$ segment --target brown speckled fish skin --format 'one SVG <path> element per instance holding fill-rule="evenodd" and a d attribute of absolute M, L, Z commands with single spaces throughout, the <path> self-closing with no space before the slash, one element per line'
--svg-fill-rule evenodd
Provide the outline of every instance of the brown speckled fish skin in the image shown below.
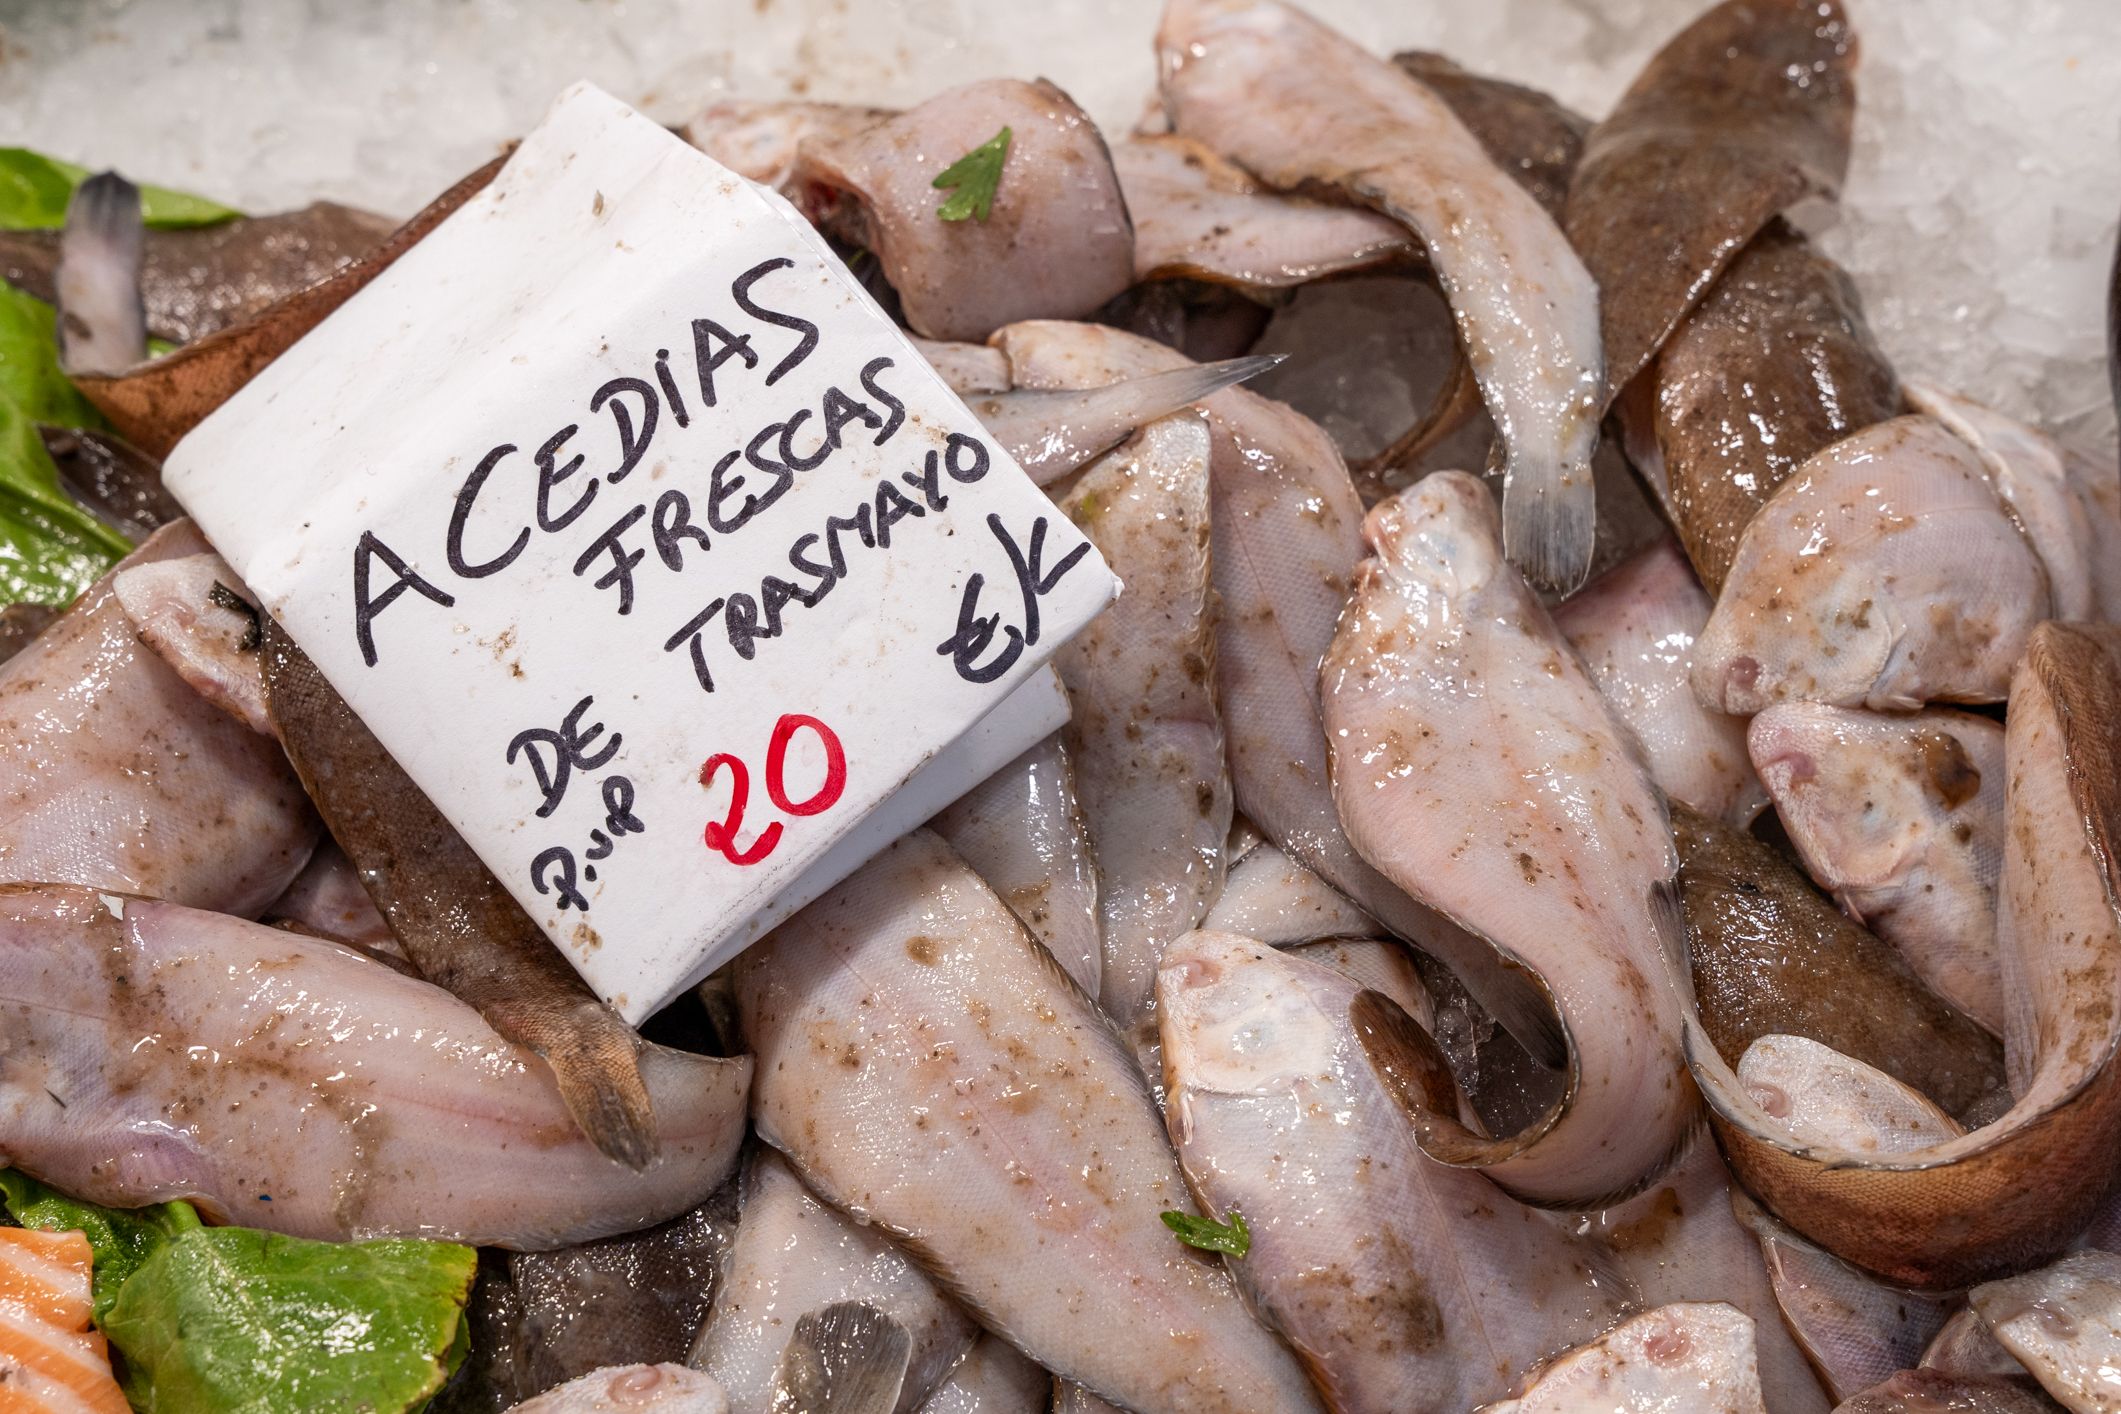
<path fill-rule="evenodd" d="M 811 1195 L 784 1158 L 763 1144 L 750 1152 L 740 1184 L 740 1216 L 726 1255 L 721 1256 L 713 1311 L 684 1362 L 713 1376 L 728 1395 L 732 1414 L 783 1414 L 774 1403 L 776 1378 L 791 1351 L 796 1318 L 844 1302 L 859 1302 L 896 1322 L 909 1339 L 899 1395 L 877 1414 L 913 1414 L 970 1348 L 979 1332 L 971 1318 L 874 1225 L 858 1224 Z"/>
<path fill-rule="evenodd" d="M 1410 233 L 1388 218 L 1369 211 L 1266 190 L 1250 174 L 1199 142 L 1174 134 L 1136 135 L 1113 146 L 1112 158 L 1134 227 L 1134 256 L 1136 281 L 1187 279 L 1232 286 L 1261 294 L 1348 272 L 1380 266 L 1417 265 L 1423 257 Z"/>
<path fill-rule="evenodd" d="M 117 436 L 92 430 L 40 428 L 40 434 L 59 471 L 62 484 L 77 503 L 135 542 L 184 514 L 184 510 L 162 483 L 160 464 Z"/>
<path fill-rule="evenodd" d="M 1184 1414 L 1318 1410 L 1300 1366 L 1252 1317 L 1222 1264 L 1173 1240 L 1157 1213 L 1193 1209 L 1179 1165 L 1129 1049 L 992 892 L 932 833 L 913 831 L 735 960 L 735 986 L 746 1038 L 760 1057 L 751 1110 L 758 1135 L 785 1153 L 815 1195 L 894 1238 L 982 1321 L 1057 1374 L 1104 1392 L 1128 1409 Z"/>
<path fill-rule="evenodd" d="M 1480 142 L 1497 165 L 1523 185 L 1558 222 L 1562 217 L 1571 181 L 1591 122 L 1539 89 L 1469 72 L 1443 54 L 1420 50 L 1395 53 L 1392 62 L 1437 93 Z"/>
<path fill-rule="evenodd" d="M 1920 1149 L 1876 1158 L 1810 1149 L 1783 1133 L 1690 1019 L 1687 1052 L 1723 1146 L 1740 1180 L 1784 1221 L 1839 1256 L 1906 1286 L 1947 1290 L 2023 1269 L 2056 1255 L 2090 1222 L 2110 1185 L 2121 1130 L 2121 1016 L 2114 979 L 2121 974 L 2121 929 L 2113 870 L 2121 833 L 2121 744 L 2112 725 L 2121 719 L 2121 626 L 2049 622 L 2036 629 L 2013 682 L 2006 728 L 2009 816 L 1998 934 L 2006 950 L 2008 1069 L 2014 1103 L 1990 1124 Z"/>
<path fill-rule="evenodd" d="M 1331 796 L 1317 673 L 1361 558 L 1363 506 L 1334 444 L 1322 429 L 1293 409 L 1240 387 L 1224 389 L 1204 402 L 1212 437 L 1209 481 L 1213 585 L 1218 604 L 1214 678 L 1236 805 L 1282 850 L 1368 911 L 1391 931 L 1449 966 L 1493 1015 L 1550 1066 L 1565 1057 L 1564 1038 L 1543 994 L 1488 946 L 1407 896 L 1359 856 L 1347 839 Z M 1139 336 L 1096 325 L 1031 320 L 996 332 L 994 343 L 1007 356 L 1017 386 L 1092 387 L 1183 364 L 1183 356 Z"/>
<path fill-rule="evenodd" d="M 1399 68 L 1434 91 L 1481 144 L 1496 165 L 1523 186 L 1556 221 L 1561 222 L 1571 180 L 1590 121 L 1538 89 L 1468 72 L 1446 56 L 1428 51 L 1406 51 L 1392 56 Z M 1371 462 L 1373 469 L 1414 469 L 1420 457 L 1483 410 L 1476 380 L 1462 344 L 1453 344 L 1453 369 L 1420 419 Z"/>
<path fill-rule="evenodd" d="M 1811 454 L 1857 430 L 1899 414 L 1903 400 L 1893 370 L 1870 333 L 1852 280 L 1784 223 L 1774 222 L 1743 251 L 1666 343 L 1653 371 L 1655 439 L 1665 465 L 1674 519 L 1697 572 L 1712 594 L 1720 591 L 1745 525 L 1785 479 Z"/>
<path fill-rule="evenodd" d="M 1652 1411 L 1684 1411 L 1688 1414 L 1768 1414 L 1756 1366 L 1755 1321 L 1723 1302 L 1685 1303 L 1657 1307 L 1623 1322 L 1597 1338 L 1562 1355 L 1525 1380 L 1519 1397 L 1480 1406 L 1477 1414 L 1648 1414 Z"/>
<path fill-rule="evenodd" d="M 146 362 L 115 376 L 85 376 L 75 380 L 81 391 L 99 408 L 123 436 L 150 456 L 165 457 L 177 441 L 262 369 L 359 290 L 450 213 L 484 187 L 500 169 L 506 153 L 460 180 L 388 237 L 319 282 L 282 297 L 241 322 L 223 328 L 167 356 Z"/>
<path fill-rule="evenodd" d="M 215 913 L 67 885 L 0 886 L 0 1004 L 7 1018 L 8 1065 L 0 1068 L 0 1124 L 9 1158 L 25 1171 L 86 1202 L 129 1208 L 185 1197 L 209 1220 L 329 1242 L 400 1236 L 535 1249 L 566 1246 L 660 1222 L 705 1200 L 733 1167 L 742 1139 L 751 1063 L 644 1047 L 643 1070 L 663 1126 L 663 1158 L 644 1172 L 628 1171 L 579 1135 L 547 1064 L 502 1038 L 465 1002 L 340 946 Z"/>
<path fill-rule="evenodd" d="M 398 224 L 390 218 L 330 202 L 318 202 L 293 211 L 237 219 L 206 227 L 146 231 L 141 285 L 149 333 L 182 345 L 249 318 L 278 300 L 320 282 L 381 242 Z M 58 244 L 55 232 L 0 232 L 0 277 L 40 299 L 52 300 Z"/>
<path fill-rule="evenodd" d="M 1587 136 L 1567 201 L 1566 230 L 1600 287 L 1608 390 L 1616 392 L 1638 373 L 1727 262 L 1770 219 L 1803 197 L 1836 195 L 1847 168 L 1855 107 L 1856 38 L 1837 0 L 1725 0 L 1659 50 L 1609 115 Z"/>
<path fill-rule="evenodd" d="M 1596 283 L 1552 216 L 1492 158 L 1439 94 L 1300 11 L 1272 0 L 1168 0 L 1157 35 L 1163 104 L 1175 130 L 1209 144 L 1275 187 L 1337 191 L 1396 218 L 1421 237 L 1500 435 L 1505 537 L 1510 556 L 1535 583 L 1569 593 L 1588 575 L 1595 543 L 1595 491 L 1588 466 L 1597 442 L 1603 375 Z"/>
<path fill-rule="evenodd" d="M 1826 1414 L 1832 1402 L 1785 1323 L 1757 1238 L 1740 1223 L 1732 1205 L 1737 1189 L 1707 1127 L 1697 1133 L 1688 1151 L 1655 1187 L 1621 1205 L 1581 1215 L 1576 1229 L 1600 1241 L 1610 1252 L 1645 1307 L 1712 1298 L 1735 1306 L 1754 1319 L 1757 1364 L 1765 1400 L 1773 1414 Z"/>
<path fill-rule="evenodd" d="M 1210 435 L 1199 415 L 1179 414 L 1152 424 L 1134 439 L 1087 470 L 1059 504 L 1131 588 L 1107 611 L 1054 656 L 1075 713 L 1064 734 L 1100 879 L 1097 903 L 1103 950 L 1098 999 L 1107 1016 L 1143 1057 L 1152 1081 L 1162 1068 L 1149 1060 L 1157 1038 L 1156 977 L 1162 947 L 1196 927 L 1224 886 L 1223 851 L 1233 811 L 1222 716 L 1215 694 L 1216 597 L 1211 582 L 1209 489 Z"/>
<path fill-rule="evenodd" d="M 2003 726 L 1984 716 L 1938 709 L 1909 714 L 1872 713 L 1790 702 L 1754 716 L 1749 731 L 1750 754 L 1811 877 L 1901 953 L 1930 988 L 1998 1035 L 2005 1017 L 2001 971 L 1995 944 L 1995 905 L 2002 860 L 2006 803 Z"/>
<path fill-rule="evenodd" d="M 1663 805 L 1626 734 L 1523 579 L 1504 559 L 1494 498 L 1475 477 L 1440 471 L 1375 507 L 1363 526 L 1371 549 L 1319 670 L 1333 797 L 1350 842 L 1395 883 L 1490 944 L 1551 995 L 1568 1043 L 1569 1091 L 1551 1112 L 1510 1139 L 1455 1134 L 1422 1142 L 1433 1158 L 1486 1165 L 1489 1176 L 1521 1200 L 1579 1210 L 1632 1194 L 1666 1168 L 1698 1118 L 1698 1100 L 1685 1078 L 1678 996 L 1667 987 L 1669 955 L 1685 948 L 1671 896 L 1678 865 Z"/>
<path fill-rule="evenodd" d="M 1765 1034 L 1805 1035 L 1894 1075 L 1959 1114 L 2003 1083 L 2001 1048 L 1993 1037 L 1925 988 L 1893 948 L 1841 913 L 1781 853 L 1752 836 L 1675 804 L 1672 819 L 1681 860 L 1680 880 L 1696 993 L 1704 1029 L 1720 1055 L 1734 1067 L 1752 1041 Z"/>
<path fill-rule="evenodd" d="M 289 636 L 266 615 L 260 618 L 269 710 L 284 747 L 335 838 L 353 861 L 379 910 L 422 976 L 473 1006 L 501 1036 L 529 1048 L 552 1066 L 568 1110 L 601 1152 L 638 1170 L 648 1165 L 657 1153 L 654 1114 L 638 1068 L 639 1037 L 597 997 Z"/>
<path fill-rule="evenodd" d="M 1363 984 L 1332 969 L 1237 935 L 1198 931 L 1170 943 L 1158 974 L 1159 1017 L 1171 1094 L 1166 1117 L 1189 1181 L 1211 1216 L 1242 1212 L 1251 1234 L 1250 1249 L 1229 1268 L 1254 1305 L 1291 1343 L 1336 1414 L 1463 1409 L 1508 1392 L 1511 1381 L 1554 1352 L 1591 1337 L 1626 1309 L 1617 1283 L 1605 1278 L 1594 1249 L 1495 1188 L 1481 1174 L 1430 1161 L 1361 1047 L 1350 1010 Z"/>

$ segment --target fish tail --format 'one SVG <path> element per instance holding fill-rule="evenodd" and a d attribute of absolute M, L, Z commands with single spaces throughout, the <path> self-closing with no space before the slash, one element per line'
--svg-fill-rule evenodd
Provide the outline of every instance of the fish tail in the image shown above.
<path fill-rule="evenodd" d="M 903 1324 L 866 1303 L 842 1301 L 805 1314 L 798 1319 L 775 1376 L 771 1408 L 778 1414 L 888 1414 L 896 1407 L 912 1352 L 911 1335 Z"/>
<path fill-rule="evenodd" d="M 1516 455 L 1506 461 L 1502 502 L 1504 554 L 1535 587 L 1571 594 L 1588 579 L 1595 542 L 1595 491 L 1591 468 L 1587 457 L 1536 461 Z"/>
<path fill-rule="evenodd" d="M 115 374 L 135 365 L 146 355 L 147 335 L 141 283 L 143 230 L 139 189 L 116 172 L 106 172 L 84 180 L 71 197 L 61 238 L 57 275 L 58 335 L 62 366 L 70 373 Z"/>
<path fill-rule="evenodd" d="M 1253 355 L 1182 367 L 1127 380 L 1111 386 L 1116 395 L 1120 389 L 1132 400 L 1134 414 L 1145 422 L 1192 405 L 1223 389 L 1247 381 L 1286 361 L 1286 354 Z"/>
<path fill-rule="evenodd" d="M 531 1027 L 520 1038 L 552 1067 L 563 1103 L 580 1128 L 601 1153 L 633 1170 L 643 1171 L 658 1157 L 659 1143 L 654 1110 L 640 1071 L 638 1041 L 633 1032 L 601 1003 L 586 1003 L 570 1010 L 557 1028 Z M 550 1036 L 536 1035 L 549 1029 L 558 1032 Z"/>

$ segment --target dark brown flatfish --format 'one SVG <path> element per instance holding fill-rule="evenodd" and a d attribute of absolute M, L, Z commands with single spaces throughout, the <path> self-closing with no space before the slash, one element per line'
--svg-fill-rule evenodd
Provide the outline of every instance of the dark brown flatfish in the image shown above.
<path fill-rule="evenodd" d="M 1566 230 L 1599 285 L 1609 398 L 1636 375 L 1721 270 L 1767 221 L 1805 196 L 1836 196 L 1846 171 L 1855 104 L 1856 38 L 1837 0 L 1725 0 L 1678 34 L 1656 54 L 1608 117 L 1590 131 L 1567 200 Z"/>
<path fill-rule="evenodd" d="M 74 500 L 103 522 L 137 542 L 185 512 L 163 484 L 159 462 L 115 435 L 93 430 L 40 429 L 46 448 L 57 465 L 63 486 Z"/>
<path fill-rule="evenodd" d="M 1675 804 L 1672 821 L 1681 858 L 1680 885 L 1701 1022 L 1717 1052 L 1733 1067 L 1753 1040 L 1773 1033 L 1805 1036 L 1885 1071 L 1922 1092 L 1949 1112 L 1961 1114 L 2004 1083 L 2002 1049 L 1996 1039 L 1925 987 L 1894 949 L 1842 913 L 1812 886 L 1791 860 L 1750 834 Z"/>
<path fill-rule="evenodd" d="M 523 1253 L 481 1248 L 479 1272 L 467 1313 L 472 1335 L 472 1354 L 432 1406 L 431 1414 L 496 1414 L 549 1389 L 597 1369 L 626 1364 L 683 1363 L 719 1288 L 718 1268 L 733 1240 L 738 1218 L 737 1184 L 732 1180 L 692 1211 L 649 1228 L 552 1251 Z"/>
<path fill-rule="evenodd" d="M 556 1251 L 509 1253 L 510 1272 L 521 1314 L 518 1351 L 527 1381 L 524 1398 L 605 1366 L 639 1363 L 684 1363 L 707 1316 L 718 1266 L 734 1237 L 737 1213 L 733 1183 L 691 1212 L 654 1227 Z"/>
<path fill-rule="evenodd" d="M 1654 427 L 1674 518 L 1696 571 L 1712 594 L 1719 592 L 1746 524 L 1793 470 L 1812 454 L 1856 431 L 1900 414 L 1902 402 L 1897 378 L 1866 324 L 1852 280 L 1786 224 L 1775 221 L 1739 255 L 1703 302 L 1684 319 L 1654 364 Z"/>
<path fill-rule="evenodd" d="M 2111 1187 L 2121 1132 L 2121 1052 L 2121 919 L 2114 871 L 2121 817 L 2121 626 L 2048 622 L 2035 629 L 2013 679 L 2007 720 L 2008 824 L 1999 909 L 2005 961 L 2011 1106 L 1979 1128 L 1915 1149 L 1876 1156 L 1808 1146 L 1792 1139 L 1740 1082 L 1718 1047 L 1696 1039 L 1707 1024 L 1697 1016 L 1689 1026 L 1688 1058 L 1723 1149 L 1742 1184 L 1787 1223 L 1836 1255 L 1907 1287 L 1952 1289 L 2028 1269 L 2056 1257 L 2087 1227 Z"/>
<path fill-rule="evenodd" d="M 398 224 L 389 218 L 330 202 L 318 202 L 294 211 L 236 219 L 208 227 L 146 231 L 141 285 L 149 333 L 176 344 L 186 344 L 251 318 L 279 300 L 317 284 L 381 243 Z M 54 298 L 58 243 L 56 231 L 0 232 L 0 278 L 49 303 Z"/>
<path fill-rule="evenodd" d="M 267 616 L 261 616 L 263 663 L 270 714 L 283 746 L 332 834 L 352 861 L 380 912 L 419 973 L 475 1008 L 501 1036 L 533 1050 L 552 1067 L 566 1107 L 601 1153 L 638 1170 L 652 1162 L 657 1149 L 653 1111 L 638 1066 L 639 1036 L 596 996 L 288 635 Z"/>
<path fill-rule="evenodd" d="M 323 280 L 279 299 L 242 322 L 227 326 L 167 356 L 146 362 L 116 376 L 78 377 L 77 385 L 128 440 L 153 457 L 165 457 L 176 442 L 237 390 L 491 180 L 505 159 L 505 153 L 458 182 L 386 239 Z"/>

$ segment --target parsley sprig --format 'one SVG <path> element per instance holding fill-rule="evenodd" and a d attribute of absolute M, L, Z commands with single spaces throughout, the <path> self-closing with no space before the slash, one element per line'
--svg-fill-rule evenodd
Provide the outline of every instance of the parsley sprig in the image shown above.
<path fill-rule="evenodd" d="M 1010 148 L 1013 131 L 1005 125 L 992 139 L 967 153 L 941 172 L 931 185 L 938 190 L 954 189 L 953 194 L 938 207 L 937 214 L 943 221 L 959 221 L 972 218 L 984 223 L 991 213 L 1003 166 Z"/>
<path fill-rule="evenodd" d="M 1211 1219 L 1173 1210 L 1161 1212 L 1161 1220 L 1186 1245 L 1204 1250 L 1220 1252 L 1242 1259 L 1249 1251 L 1250 1239 L 1249 1230 L 1241 1213 L 1232 1208 L 1227 1226 Z"/>

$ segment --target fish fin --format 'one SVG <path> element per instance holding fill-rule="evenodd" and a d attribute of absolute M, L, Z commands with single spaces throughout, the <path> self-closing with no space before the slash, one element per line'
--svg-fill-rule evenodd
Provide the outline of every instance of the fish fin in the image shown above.
<path fill-rule="evenodd" d="M 533 1051 L 550 1066 L 563 1104 L 595 1147 L 614 1161 L 640 1172 L 656 1159 L 659 1147 L 652 1104 L 639 1068 L 642 1040 L 613 1010 L 595 997 L 538 926 L 506 892 L 283 627 L 268 613 L 257 619 L 267 714 L 306 792 L 354 864 L 372 900 L 421 974 L 471 1005 L 502 1038 Z M 445 884 L 455 918 L 474 918 L 476 926 L 451 931 L 434 925 L 436 890 Z M 488 949 L 460 972 L 452 972 L 467 941 Z M 388 824 L 370 799 L 387 795 L 397 803 Z"/>
<path fill-rule="evenodd" d="M 1592 1284 L 1600 1290 L 1613 1293 L 1621 1309 L 1629 1312 L 1647 1308 L 1641 1290 L 1616 1253 L 1603 1241 L 1588 1236 L 1581 1239 L 1580 1244 L 1584 1265 Z"/>
<path fill-rule="evenodd" d="M 1007 444 L 1037 484 L 1051 487 L 1072 476 L 1146 426 L 1278 365 L 1287 355 L 1252 355 L 1223 361 L 1179 367 L 1080 390 L 1022 389 L 973 401 L 986 411 L 982 421 Z M 1066 430 L 1057 441 L 1052 434 L 1055 424 Z"/>
<path fill-rule="evenodd" d="M 1114 386 L 1128 390 L 1146 422 L 1201 401 L 1226 388 L 1248 381 L 1288 360 L 1287 354 L 1257 354 L 1181 367 L 1124 381 Z"/>
<path fill-rule="evenodd" d="M 1504 553 L 1531 585 L 1566 595 L 1574 593 L 1588 579 L 1596 541 L 1596 492 L 1587 449 L 1581 460 L 1572 464 L 1560 462 L 1523 465 L 1515 456 L 1505 459 L 1502 510 Z M 1505 439 L 1497 438 L 1496 448 L 1503 448 Z"/>
<path fill-rule="evenodd" d="M 639 1037 L 601 1003 L 585 1002 L 573 1009 L 565 1047 L 534 1047 L 552 1068 L 563 1103 L 584 1133 L 603 1155 L 636 1171 L 644 1170 L 658 1157 L 659 1143 L 652 1104 L 639 1069 Z"/>
<path fill-rule="evenodd" d="M 56 284 L 58 308 L 57 330 L 61 365 L 68 373 L 115 374 L 144 360 L 148 344 L 141 284 L 143 229 L 139 189 L 116 172 L 106 172 L 84 180 L 71 197 L 60 241 Z"/>
<path fill-rule="evenodd" d="M 838 1302 L 800 1316 L 778 1365 L 769 1406 L 773 1414 L 890 1414 L 898 1401 L 912 1353 L 912 1338 L 903 1324 L 864 1302 Z"/>
<path fill-rule="evenodd" d="M 1533 1059 L 1550 1070 L 1561 1070 L 1573 1065 L 1573 1049 L 1543 983 L 1524 970 L 1525 985 L 1486 989 L 1476 997 L 1491 1017 L 1519 1043 Z"/>
<path fill-rule="evenodd" d="M 1365 987 L 1350 1002 L 1349 1019 L 1365 1055 L 1381 1082 L 1410 1120 L 1420 1147 L 1432 1158 L 1452 1166 L 1491 1162 L 1497 1143 L 1460 1123 L 1461 1099 L 1457 1083 L 1439 1046 L 1407 1012 L 1387 995 Z"/>
<path fill-rule="evenodd" d="M 1648 902 L 1648 910 L 1658 943 L 1673 984 L 1680 996 L 1691 1004 L 1694 997 L 1691 960 L 1691 939 L 1677 878 L 1660 881 L 1651 887 Z"/>

